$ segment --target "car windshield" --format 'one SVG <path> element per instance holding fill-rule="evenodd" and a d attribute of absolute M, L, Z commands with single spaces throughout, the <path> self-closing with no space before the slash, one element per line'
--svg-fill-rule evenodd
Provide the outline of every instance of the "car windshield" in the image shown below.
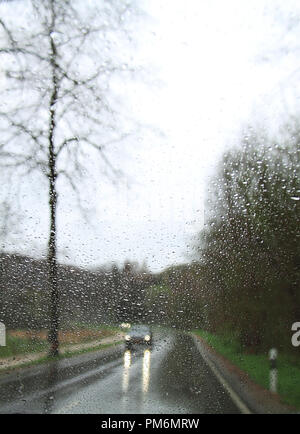
<path fill-rule="evenodd" d="M 0 414 L 35 413 L 50 414 L 98 414 L 97 429 L 114 427 L 109 415 L 162 415 L 158 427 L 185 428 L 181 419 L 163 419 L 163 415 L 190 415 L 183 420 L 200 422 L 200 414 L 300 413 L 300 275 L 299 226 L 300 185 L 299 181 L 300 139 L 300 0 L 255 0 L 0 0 Z"/>
<path fill-rule="evenodd" d="M 147 327 L 143 326 L 135 326 L 130 329 L 131 334 L 132 333 L 137 333 L 135 332 L 142 333 L 149 333 L 150 331 L 151 330 Z"/>

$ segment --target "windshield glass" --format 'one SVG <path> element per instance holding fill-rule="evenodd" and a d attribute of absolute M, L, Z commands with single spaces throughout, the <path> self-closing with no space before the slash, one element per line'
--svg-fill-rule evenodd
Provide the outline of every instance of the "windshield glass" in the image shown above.
<path fill-rule="evenodd" d="M 188 0 L 0 0 L 0 413 L 82 413 L 112 414 L 295 413 L 300 412 L 299 165 L 300 123 L 300 2 L 295 0 Z"/>
<path fill-rule="evenodd" d="M 130 331 L 133 332 L 148 332 L 149 330 L 149 328 L 144 326 L 135 326 L 131 327 Z"/>

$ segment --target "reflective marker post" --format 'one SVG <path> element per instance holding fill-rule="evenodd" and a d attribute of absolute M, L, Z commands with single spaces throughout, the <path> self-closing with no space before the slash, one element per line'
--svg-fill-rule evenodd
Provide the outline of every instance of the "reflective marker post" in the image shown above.
<path fill-rule="evenodd" d="M 6 346 L 6 330 L 5 326 L 1 321 L 0 323 L 0 346 Z"/>
<path fill-rule="evenodd" d="M 270 392 L 277 393 L 277 381 L 278 377 L 277 368 L 277 361 L 278 353 L 277 349 L 273 348 L 269 351 L 270 371 L 269 384 Z"/>

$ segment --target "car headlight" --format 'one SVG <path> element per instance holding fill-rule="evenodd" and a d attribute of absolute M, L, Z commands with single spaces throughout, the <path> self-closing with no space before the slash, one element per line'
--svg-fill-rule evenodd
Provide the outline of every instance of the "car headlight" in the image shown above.
<path fill-rule="evenodd" d="M 147 335 L 144 337 L 145 341 L 150 341 L 151 337 L 148 335 Z"/>
<path fill-rule="evenodd" d="M 125 335 L 125 340 L 128 341 L 132 338 L 131 337 L 130 335 Z"/>

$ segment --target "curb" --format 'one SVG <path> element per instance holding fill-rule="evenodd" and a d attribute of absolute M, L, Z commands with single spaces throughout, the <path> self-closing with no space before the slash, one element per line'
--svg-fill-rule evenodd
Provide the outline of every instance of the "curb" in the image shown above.
<path fill-rule="evenodd" d="M 219 381 L 231 397 L 239 409 L 243 414 L 294 414 L 298 412 L 291 407 L 281 403 L 279 396 L 265 389 L 261 386 L 255 383 L 249 376 L 249 375 L 234 365 L 227 359 L 218 353 L 211 347 L 207 344 L 205 340 L 199 336 L 191 333 L 193 340 L 201 355 Z"/>

